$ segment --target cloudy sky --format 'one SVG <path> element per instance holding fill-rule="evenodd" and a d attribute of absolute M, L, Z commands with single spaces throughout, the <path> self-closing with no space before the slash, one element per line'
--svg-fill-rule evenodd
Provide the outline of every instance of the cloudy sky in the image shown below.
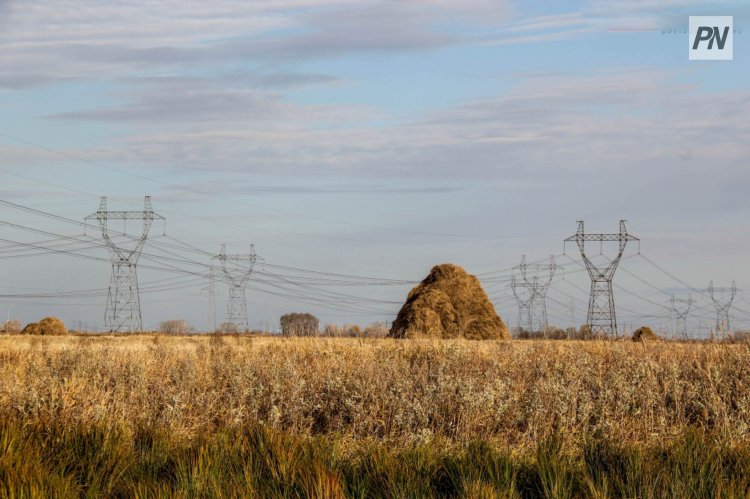
<path fill-rule="evenodd" d="M 649 1 L 543 2 L 416 0 L 394 1 L 332 0 L 68 2 L 0 0 L 0 200 L 82 222 L 107 195 L 110 209 L 138 210 L 147 194 L 168 223 L 154 227 L 146 247 L 153 268 L 140 268 L 144 322 L 152 328 L 164 319 L 185 318 L 203 329 L 211 322 L 205 267 L 224 242 L 230 253 L 246 253 L 251 242 L 267 264 L 248 290 L 250 326 L 276 322 L 281 312 L 310 311 L 327 323 L 391 321 L 410 285 L 440 262 L 454 262 L 481 276 L 501 315 L 514 325 L 517 312 L 506 280 L 524 253 L 534 262 L 554 254 L 564 267 L 550 290 L 550 320 L 562 325 L 585 320 L 587 277 L 563 251 L 563 239 L 575 232 L 577 219 L 593 232 L 616 232 L 621 218 L 641 241 L 641 257 L 632 245 L 615 280 L 621 323 L 669 327 L 669 294 L 692 295 L 700 302 L 691 321 L 696 330 L 714 317 L 711 302 L 700 291 L 713 279 L 718 286 L 750 287 L 747 263 L 750 167 L 750 30 L 750 7 L 740 2 Z M 81 243 L 82 227 L 5 204 L 0 209 L 0 314 L 28 322 L 48 314 L 101 327 L 109 273 L 106 249 Z M 688 61 L 687 25 L 689 15 L 733 15 L 734 61 Z M 733 315 L 736 325 L 750 326 L 750 303 L 739 293 Z M 218 322 L 222 320 L 227 286 L 218 282 Z M 172 250 L 172 265 L 195 274 L 169 273 L 164 258 Z M 577 249 L 568 244 L 567 253 L 580 261 Z M 281 266 L 327 274 L 283 270 Z"/>

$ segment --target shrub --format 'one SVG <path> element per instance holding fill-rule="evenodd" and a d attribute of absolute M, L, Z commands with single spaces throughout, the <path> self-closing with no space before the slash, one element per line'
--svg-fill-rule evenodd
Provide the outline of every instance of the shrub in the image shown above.
<path fill-rule="evenodd" d="M 187 320 L 168 320 L 160 323 L 160 327 L 159 329 L 161 333 L 178 335 L 190 333 L 193 329 L 190 325 Z"/>
<path fill-rule="evenodd" d="M 331 323 L 327 323 L 329 324 L 326 324 L 323 330 L 323 335 L 329 337 L 336 337 L 341 336 L 341 332 L 340 328 L 336 325 Z"/>
<path fill-rule="evenodd" d="M 363 336 L 368 337 L 385 337 L 389 334 L 389 329 L 385 323 L 381 322 L 374 322 L 366 327 L 363 332 Z"/>
<path fill-rule="evenodd" d="M 579 329 L 575 336 L 576 339 L 581 340 L 603 340 L 608 339 L 608 335 L 601 333 L 594 333 L 591 326 L 587 324 L 583 324 Z"/>
<path fill-rule="evenodd" d="M 344 324 L 341 329 L 341 335 L 347 337 L 361 337 L 362 333 L 360 326 L 356 324 Z"/>
<path fill-rule="evenodd" d="M 18 334 L 22 330 L 21 326 L 21 322 L 18 320 L 10 320 L 0 325 L 0 333 L 13 334 Z"/>
<path fill-rule="evenodd" d="M 280 316 L 280 322 L 282 333 L 287 336 L 313 336 L 318 334 L 319 330 L 319 320 L 314 315 L 307 313 L 291 313 Z"/>
<path fill-rule="evenodd" d="M 560 327 L 556 326 L 550 326 L 546 332 L 546 339 L 553 339 L 560 340 L 568 338 L 568 332 Z"/>
<path fill-rule="evenodd" d="M 512 337 L 519 339 L 542 339 L 543 337 L 542 332 L 535 332 L 524 329 L 526 328 L 515 327 L 512 330 Z"/>
<path fill-rule="evenodd" d="M 547 339 L 562 340 L 575 337 L 574 331 L 564 330 L 557 326 L 549 326 L 546 331 L 529 331 L 523 328 L 513 328 L 512 333 L 512 337 L 519 339 Z"/>

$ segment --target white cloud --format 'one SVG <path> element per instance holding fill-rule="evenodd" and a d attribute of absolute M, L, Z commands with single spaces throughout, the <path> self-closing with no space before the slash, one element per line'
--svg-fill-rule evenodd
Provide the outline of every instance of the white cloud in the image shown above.
<path fill-rule="evenodd" d="M 472 101 L 386 126 L 370 124 L 379 115 L 370 110 L 356 107 L 295 104 L 278 95 L 214 86 L 186 91 L 181 86 L 145 87 L 142 94 L 123 108 L 91 110 L 65 116 L 69 119 L 140 121 L 151 124 L 148 133 L 128 136 L 121 150 L 113 149 L 99 159 L 165 165 L 202 171 L 207 168 L 270 174 L 296 174 L 378 176 L 423 178 L 502 179 L 527 182 L 564 181 L 579 175 L 581 185 L 596 184 L 606 172 L 627 172 L 635 185 L 645 178 L 680 176 L 687 170 L 699 175 L 719 164 L 727 165 L 727 176 L 744 183 L 748 174 L 736 166 L 750 158 L 750 146 L 743 140 L 750 128 L 742 112 L 750 103 L 750 91 L 706 93 L 693 86 L 677 83 L 667 71 L 650 68 L 626 68 L 577 77 L 549 74 L 521 74 L 513 90 L 494 98 Z"/>
<path fill-rule="evenodd" d="M 428 49 L 462 42 L 460 37 L 445 30 L 444 25 L 451 22 L 494 23 L 508 18 L 509 11 L 504 0 L 477 0 L 458 3 L 445 1 L 403 1 L 284 0 L 256 2 L 235 1 L 201 2 L 195 0 L 156 2 L 141 0 L 124 4 L 89 0 L 62 2 L 47 1 L 33 2 L 7 2 L 6 25 L 0 36 L 0 85 L 11 88 L 46 84 L 60 79 L 81 78 L 122 78 L 135 73 L 164 73 L 180 69 L 219 68 L 228 64 L 278 64 L 284 61 L 369 51 L 415 50 Z"/>

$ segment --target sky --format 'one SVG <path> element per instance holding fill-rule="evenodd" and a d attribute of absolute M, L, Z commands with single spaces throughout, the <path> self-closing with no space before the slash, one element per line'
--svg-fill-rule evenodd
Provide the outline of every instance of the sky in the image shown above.
<path fill-rule="evenodd" d="M 750 286 L 747 263 L 750 105 L 750 5 L 740 2 L 653 1 L 545 2 L 416 0 L 394 1 L 312 0 L 131 2 L 0 0 L 0 201 L 0 244 L 0 314 L 26 322 L 53 314 L 72 324 L 102 327 L 110 273 L 109 256 L 95 227 L 83 228 L 73 223 L 96 211 L 102 195 L 111 210 L 140 210 L 147 194 L 167 223 L 152 226 L 138 271 L 144 326 L 155 327 L 163 320 L 184 319 L 204 330 L 213 322 L 206 270 L 224 243 L 229 254 L 247 254 L 251 243 L 261 258 L 246 290 L 250 327 L 274 327 L 283 312 L 312 312 L 325 323 L 392 321 L 409 290 L 435 264 L 452 261 L 479 276 L 502 318 L 514 326 L 518 310 L 507 282 L 524 253 L 530 262 L 554 258 L 561 265 L 547 297 L 550 322 L 564 326 L 585 322 L 589 282 L 576 247 L 562 244 L 582 219 L 588 232 L 616 232 L 622 218 L 641 245 L 630 244 L 615 278 L 618 319 L 625 327 L 671 328 L 669 298 L 693 296 L 697 302 L 689 325 L 699 335 L 716 316 L 705 287 Z M 734 19 L 734 61 L 688 61 L 688 16 L 731 15 Z M 732 309 L 733 328 L 750 327 L 750 303 L 740 291 Z M 224 319 L 228 287 L 220 278 L 216 283 L 216 321 Z M 122 229 L 137 236 L 142 228 L 132 221 Z M 601 247 L 602 260 L 615 250 Z M 13 205 L 44 211 L 45 216 Z"/>

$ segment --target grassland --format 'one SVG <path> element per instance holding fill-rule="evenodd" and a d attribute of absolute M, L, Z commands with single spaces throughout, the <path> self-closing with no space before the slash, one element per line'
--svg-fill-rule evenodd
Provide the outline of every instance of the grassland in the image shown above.
<path fill-rule="evenodd" d="M 665 497 L 746 497 L 750 490 L 750 350 L 745 344 L 533 341 L 496 342 L 143 336 L 127 337 L 54 337 L 0 336 L 0 496 L 100 495 L 119 496 L 403 497 L 438 496 L 479 497 Z"/>

